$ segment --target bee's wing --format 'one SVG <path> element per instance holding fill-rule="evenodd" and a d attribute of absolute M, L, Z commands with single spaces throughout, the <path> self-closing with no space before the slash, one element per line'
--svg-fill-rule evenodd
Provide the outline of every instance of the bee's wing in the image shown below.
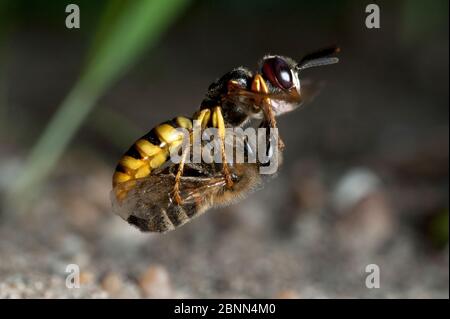
<path fill-rule="evenodd" d="M 184 223 L 209 208 L 211 200 L 214 195 L 225 187 L 226 183 L 225 179 L 221 176 L 207 177 L 181 177 L 180 190 L 180 194 L 182 201 L 181 206 L 174 203 L 172 199 L 175 179 L 173 175 L 153 175 L 116 185 L 112 192 L 111 197 L 113 205 L 113 211 L 127 221 L 134 224 L 144 231 L 155 231 L 162 232 L 170 230 Z"/>

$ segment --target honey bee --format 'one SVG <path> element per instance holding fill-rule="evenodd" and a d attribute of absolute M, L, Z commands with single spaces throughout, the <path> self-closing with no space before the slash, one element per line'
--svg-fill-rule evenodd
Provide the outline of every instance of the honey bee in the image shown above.
<path fill-rule="evenodd" d="M 229 72 L 211 84 L 199 110 L 190 117 L 179 116 L 156 126 L 149 133 L 138 139 L 120 159 L 113 176 L 113 190 L 111 194 L 113 209 L 122 218 L 142 231 L 165 232 L 175 229 L 213 207 L 224 206 L 238 202 L 262 184 L 263 180 L 259 170 L 264 163 L 257 161 L 253 163 L 233 163 L 226 158 L 225 146 L 226 128 L 246 127 L 251 122 L 257 122 L 262 128 L 277 128 L 276 117 L 296 109 L 313 96 L 316 90 L 313 85 L 301 84 L 298 74 L 306 68 L 337 63 L 339 59 L 333 55 L 340 51 L 337 47 L 330 47 L 305 56 L 298 63 L 287 57 L 276 55 L 267 55 L 262 58 L 255 73 L 244 67 L 239 67 Z M 194 123 L 199 123 L 201 129 L 214 128 L 218 131 L 222 160 L 218 163 L 191 163 L 182 152 L 180 161 L 174 164 L 169 156 L 173 150 L 181 145 L 186 137 L 179 132 L 180 127 L 192 133 Z M 277 150 L 278 157 L 282 154 L 284 143 L 278 137 Z"/>

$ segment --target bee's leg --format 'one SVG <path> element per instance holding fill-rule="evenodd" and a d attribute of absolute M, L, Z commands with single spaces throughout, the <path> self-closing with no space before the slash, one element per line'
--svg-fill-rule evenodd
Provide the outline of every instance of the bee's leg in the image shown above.
<path fill-rule="evenodd" d="M 220 141 L 221 152 L 222 160 L 222 167 L 223 173 L 225 177 L 226 183 L 228 188 L 230 188 L 234 185 L 231 174 L 229 170 L 228 163 L 226 158 L 225 145 L 225 125 L 222 113 L 221 107 L 217 105 L 214 109 L 212 118 L 213 124 L 218 130 Z"/>
<path fill-rule="evenodd" d="M 270 128 L 277 128 L 276 120 L 271 105 L 271 101 L 269 97 L 264 97 L 262 101 L 263 105 L 263 110 L 264 114 L 267 119 Z M 260 74 L 255 74 L 251 87 L 252 91 L 259 93 L 267 94 L 269 93 L 268 88 L 264 80 Z M 285 145 L 281 138 L 279 136 L 278 141 L 278 146 L 280 150 L 284 149 Z"/>

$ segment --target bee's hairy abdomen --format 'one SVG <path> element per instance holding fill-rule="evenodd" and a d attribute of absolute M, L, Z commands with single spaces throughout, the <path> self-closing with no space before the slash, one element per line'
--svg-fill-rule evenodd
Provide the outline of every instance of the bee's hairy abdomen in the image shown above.
<path fill-rule="evenodd" d="M 147 232 L 166 232 L 174 229 L 188 222 L 202 212 L 201 206 L 199 206 L 194 203 L 186 203 L 188 204 L 176 205 L 169 205 L 166 209 L 156 205 L 148 209 L 149 214 L 148 218 L 143 218 L 131 215 L 127 218 L 127 222 L 135 226 L 142 231 Z"/>
<path fill-rule="evenodd" d="M 132 225 L 145 232 L 157 232 L 164 233 L 175 229 L 187 223 L 213 207 L 227 206 L 240 200 L 259 187 L 261 180 L 256 166 L 251 164 L 244 164 L 234 170 L 237 175 L 233 189 L 227 189 L 225 181 L 220 187 L 216 188 L 213 192 L 203 193 L 197 196 L 195 200 L 184 202 L 178 205 L 169 200 L 156 203 L 150 199 L 141 196 L 138 201 L 133 203 L 133 208 L 128 211 L 126 206 L 123 214 L 119 214 Z M 135 192 L 141 192 L 138 188 Z"/>

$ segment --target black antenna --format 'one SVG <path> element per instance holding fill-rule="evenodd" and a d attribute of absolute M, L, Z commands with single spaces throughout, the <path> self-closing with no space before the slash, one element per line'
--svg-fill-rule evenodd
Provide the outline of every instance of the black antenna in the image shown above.
<path fill-rule="evenodd" d="M 308 54 L 300 60 L 296 67 L 300 71 L 309 68 L 313 67 L 339 63 L 339 58 L 330 56 L 340 52 L 340 48 L 336 46 L 326 48 L 322 49 L 313 53 Z"/>

